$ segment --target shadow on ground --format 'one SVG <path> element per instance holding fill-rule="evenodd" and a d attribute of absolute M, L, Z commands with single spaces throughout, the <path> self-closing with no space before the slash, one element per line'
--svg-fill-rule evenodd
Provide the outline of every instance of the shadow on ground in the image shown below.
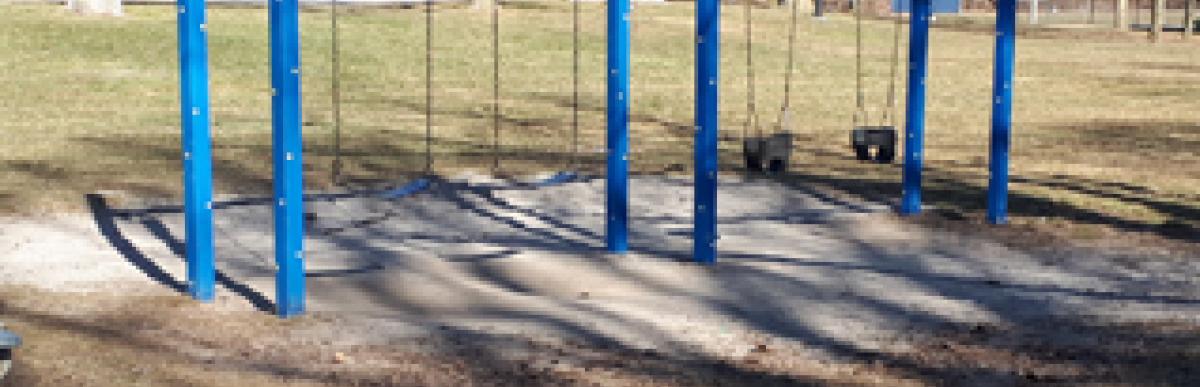
<path fill-rule="evenodd" d="M 348 195 L 312 198 L 310 211 L 318 214 L 308 226 L 314 257 L 329 256 L 365 269 L 310 275 L 313 301 L 352 293 L 369 313 L 439 321 L 436 336 L 461 353 L 466 373 L 477 379 L 539 384 L 572 383 L 559 372 L 542 371 L 511 359 L 514 353 L 592 369 L 620 369 L 623 375 L 669 383 L 713 385 L 796 385 L 868 381 L 828 370 L 837 363 L 890 379 L 930 385 L 994 385 L 1108 382 L 1181 385 L 1196 383 L 1196 326 L 1142 310 L 1192 310 L 1200 308 L 1191 285 L 1156 285 L 1185 291 L 1144 290 L 1147 285 L 1110 268 L 1073 262 L 1045 266 L 1021 252 L 983 248 L 951 236 L 921 232 L 886 236 L 897 240 L 876 240 L 862 223 L 838 219 L 857 213 L 872 224 L 883 217 L 871 209 L 888 202 L 891 185 L 793 172 L 782 184 L 756 180 L 725 182 L 722 195 L 758 194 L 743 213 L 721 215 L 722 230 L 730 230 L 716 271 L 691 266 L 688 236 L 674 231 L 690 222 L 687 203 L 675 206 L 663 200 L 687 195 L 686 180 L 639 178 L 634 183 L 649 185 L 642 203 L 634 203 L 632 241 L 638 261 L 604 254 L 598 207 L 576 205 L 603 190 L 555 191 L 556 187 L 476 185 L 443 180 L 416 197 L 393 200 Z M 166 244 L 179 260 L 181 245 L 178 208 L 110 209 L 101 198 L 88 197 L 99 227 L 112 246 L 155 282 L 179 291 L 180 282 L 154 263 L 167 257 L 145 257 L 137 243 Z M 759 339 L 740 337 L 751 353 L 732 356 L 702 329 L 689 335 L 660 315 L 670 310 L 699 312 L 703 324 L 742 327 Z M 228 231 L 221 236 L 254 245 L 246 233 L 269 235 L 255 221 L 269 215 L 269 204 L 257 199 L 217 204 Z M 260 269 L 226 268 L 221 285 L 261 310 L 269 310 Z M 927 193 L 943 208 L 973 210 L 974 196 L 955 194 L 979 189 L 963 182 L 937 180 Z M 1129 200 L 1136 186 L 1080 183 L 1069 179 L 1038 179 L 1024 182 Z M 535 344 L 542 334 L 498 332 L 465 321 L 515 321 L 535 327 L 535 331 L 577 342 L 574 346 Z M 586 298 L 541 282 L 587 283 L 588 278 L 611 278 Z M 1116 222 L 1075 207 L 1050 207 L 1061 213 L 1075 212 L 1080 221 Z M 880 193 L 851 199 L 825 194 L 819 188 Z M 133 242 L 121 232 L 128 227 L 142 227 L 154 237 Z M 433 298 L 417 296 L 418 281 L 442 290 Z M 246 251 L 226 249 L 223 258 L 237 261 Z M 598 186 L 598 181 L 586 178 L 566 186 Z M 479 244 L 497 248 L 479 252 L 466 247 Z M 1013 201 L 1055 206 L 1020 196 Z M 812 353 L 798 352 L 780 342 L 791 342 Z M 527 266 L 532 251 L 538 266 Z M 577 201 L 552 200 L 573 195 Z M 649 350 L 639 340 L 655 343 Z"/>

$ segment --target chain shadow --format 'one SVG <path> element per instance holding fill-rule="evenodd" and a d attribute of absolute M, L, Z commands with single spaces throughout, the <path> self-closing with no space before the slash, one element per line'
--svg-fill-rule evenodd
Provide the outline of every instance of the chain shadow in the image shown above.
<path fill-rule="evenodd" d="M 1135 192 L 1146 192 L 1150 189 L 1127 183 L 1099 181 L 1095 179 L 1079 179 L 1061 174 L 1046 178 L 1017 175 L 1011 177 L 1012 181 L 1082 195 L 1117 201 L 1127 204 L 1144 206 L 1169 216 L 1169 221 L 1157 224 L 1110 215 L 1074 204 L 1010 190 L 1009 211 L 1012 215 L 1028 217 L 1056 217 L 1079 223 L 1105 225 L 1128 232 L 1153 234 L 1167 239 L 1188 243 L 1200 243 L 1200 230 L 1192 224 L 1200 224 L 1200 208 L 1139 196 Z M 964 219 L 969 215 L 980 215 L 986 210 L 986 187 L 969 182 L 965 177 L 940 168 L 925 166 L 928 184 L 923 187 L 923 199 L 935 208 L 934 212 L 950 219 Z M 879 203 L 895 203 L 901 191 L 900 181 L 883 181 L 797 169 L 791 169 L 777 180 L 792 188 L 810 190 L 815 186 L 827 188 L 857 199 Z M 898 172 L 900 166 L 882 166 Z M 845 161 L 853 161 L 851 156 L 839 156 Z"/>

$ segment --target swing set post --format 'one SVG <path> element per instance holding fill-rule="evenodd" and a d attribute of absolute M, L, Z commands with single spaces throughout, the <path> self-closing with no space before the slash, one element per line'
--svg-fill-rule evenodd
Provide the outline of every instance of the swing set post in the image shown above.
<path fill-rule="evenodd" d="M 696 94 L 695 117 L 696 122 L 695 153 L 695 171 L 694 188 L 695 194 L 693 246 L 695 261 L 704 264 L 714 264 L 717 258 L 717 194 L 718 154 L 717 150 L 719 73 L 720 59 L 719 53 L 720 43 L 720 0 L 698 0 L 696 15 Z"/>
<path fill-rule="evenodd" d="M 912 0 L 911 17 L 909 59 L 910 65 L 909 69 L 907 94 L 904 159 L 902 185 L 903 194 L 899 213 L 903 215 L 915 215 L 921 212 L 921 182 L 922 178 L 925 119 L 926 82 L 928 61 L 929 23 L 931 12 L 931 0 Z"/>
<path fill-rule="evenodd" d="M 986 219 L 990 224 L 1003 224 L 1007 222 L 1007 211 L 1009 172 L 1009 156 L 1011 139 L 1013 83 L 1015 55 L 1016 16 L 1016 0 L 999 0 L 997 10 L 995 59 L 992 126 L 990 148 L 990 173 Z"/>
<path fill-rule="evenodd" d="M 278 267 L 276 278 L 276 313 L 285 318 L 305 313 L 305 298 L 303 192 L 303 176 L 301 122 L 301 93 L 299 7 L 298 0 L 270 1 L 269 10 L 270 59 L 272 86 L 272 142 L 274 173 L 275 260 Z"/>
<path fill-rule="evenodd" d="M 607 147 L 606 216 L 606 244 L 610 253 L 625 253 L 628 248 L 628 207 L 629 195 L 628 182 L 629 164 L 628 160 L 629 142 L 629 131 L 628 118 L 630 85 L 629 80 L 630 56 L 630 11 L 629 0 L 608 0 L 607 31 L 608 56 L 607 113 Z"/>
<path fill-rule="evenodd" d="M 178 0 L 178 37 L 179 41 L 181 102 L 185 235 L 188 291 L 194 299 L 206 302 L 213 301 L 215 294 L 214 238 L 213 231 L 213 214 L 212 149 L 210 123 L 209 77 L 205 2 L 201 0 Z"/>

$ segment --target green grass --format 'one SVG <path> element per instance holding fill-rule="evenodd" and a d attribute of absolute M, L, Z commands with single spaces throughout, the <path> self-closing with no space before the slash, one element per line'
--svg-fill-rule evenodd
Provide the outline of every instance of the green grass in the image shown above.
<path fill-rule="evenodd" d="M 1015 223 L 1065 222 L 1154 234 L 1176 240 L 1195 241 L 1200 219 L 1196 190 L 1200 177 L 1200 39 L 1185 43 L 1169 33 L 1159 45 L 1147 44 L 1143 34 L 1028 31 L 1018 43 L 1013 161 Z M 122 189 L 141 196 L 178 196 L 180 176 L 175 15 L 170 7 L 132 6 L 124 18 L 83 17 L 54 6 L 0 6 L 0 126 L 5 140 L 0 143 L 0 212 L 24 214 L 79 210 L 84 192 Z M 424 16 L 420 9 L 350 9 L 341 16 L 344 141 L 350 179 L 363 182 L 398 181 L 422 171 L 424 164 Z M 523 3 L 502 9 L 502 171 L 517 174 L 566 168 L 571 148 L 571 24 L 569 4 Z M 926 200 L 947 214 L 971 218 L 982 212 L 990 115 L 992 36 L 985 27 L 952 24 L 932 31 L 928 107 Z M 820 22 L 801 17 L 793 106 L 798 149 L 789 181 L 851 195 L 896 198 L 899 167 L 860 164 L 851 160 L 846 143 L 854 107 L 854 23 L 842 14 Z M 253 194 L 270 190 L 270 118 L 266 12 L 262 9 L 211 9 L 209 15 L 216 171 L 220 193 Z M 691 166 L 693 47 L 693 8 L 690 3 L 637 4 L 633 14 L 632 167 L 639 172 L 686 171 Z M 485 170 L 491 166 L 491 42 L 488 12 L 450 7 L 434 14 L 434 159 L 438 173 L 450 174 L 466 169 Z M 330 37 L 328 14 L 315 9 L 302 14 L 307 185 L 315 189 L 328 188 L 331 162 Z M 581 146 L 586 170 L 602 171 L 604 140 L 604 7 L 589 3 L 582 6 Z M 764 125 L 774 122 L 781 103 L 786 49 L 787 9 L 756 9 L 755 50 L 758 113 Z M 721 109 L 722 132 L 733 140 L 741 133 L 746 116 L 745 41 L 740 6 L 724 8 Z M 875 121 L 885 104 L 892 23 L 879 19 L 864 26 L 868 100 Z M 722 142 L 724 170 L 734 172 L 740 158 L 736 141 Z M 898 99 L 903 103 L 903 65 Z"/>

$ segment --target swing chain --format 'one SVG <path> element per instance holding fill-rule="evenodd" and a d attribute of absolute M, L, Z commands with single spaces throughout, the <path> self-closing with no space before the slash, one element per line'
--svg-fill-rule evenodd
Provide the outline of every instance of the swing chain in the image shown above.
<path fill-rule="evenodd" d="M 881 122 L 886 122 L 895 128 L 896 124 L 896 80 L 899 62 L 899 49 L 900 35 L 902 28 L 902 17 L 898 12 L 893 15 L 895 19 L 893 30 L 893 38 L 892 57 L 888 91 L 887 100 L 887 109 Z"/>
<path fill-rule="evenodd" d="M 863 49 L 862 38 L 862 0 L 858 0 L 854 3 L 856 23 L 856 111 L 853 118 L 855 127 L 859 127 L 859 123 L 869 124 L 869 113 L 865 105 L 865 95 L 863 83 L 864 75 L 862 64 Z M 902 29 L 902 17 L 897 13 L 893 27 L 893 43 L 891 55 L 890 72 L 887 95 L 886 109 L 880 118 L 880 125 L 888 123 L 895 128 L 896 121 L 896 78 L 898 73 L 900 33 Z"/>
<path fill-rule="evenodd" d="M 780 110 L 780 114 L 777 120 L 777 129 L 782 132 L 790 131 L 791 127 L 791 117 L 790 106 L 792 77 L 793 77 L 795 61 L 795 45 L 797 32 L 798 12 L 797 0 L 790 0 L 791 6 L 791 22 L 789 26 L 787 68 L 784 75 L 784 95 Z"/>
<path fill-rule="evenodd" d="M 573 84 L 572 109 L 572 142 L 570 166 L 573 169 L 578 168 L 579 128 L 579 84 L 580 50 L 579 45 L 580 23 L 580 0 L 572 0 L 573 26 L 573 43 L 572 47 L 573 61 L 572 80 Z"/>
<path fill-rule="evenodd" d="M 500 57 L 499 34 L 499 14 L 500 0 L 493 0 L 491 12 L 491 21 L 493 44 L 493 99 L 492 103 L 493 133 L 492 155 L 493 157 L 492 172 L 495 173 L 499 171 L 500 154 Z"/>
<path fill-rule="evenodd" d="M 432 26 L 433 20 L 433 0 L 424 0 L 426 21 L 426 53 L 425 57 L 426 61 L 425 66 L 426 74 L 425 81 L 425 94 L 426 98 L 425 121 L 425 159 L 426 157 L 425 173 L 431 175 L 433 171 L 432 144 L 432 104 L 433 100 L 432 91 L 432 87 L 433 39 L 432 34 L 433 30 Z"/>
<path fill-rule="evenodd" d="M 756 137 L 761 137 L 761 129 L 758 124 L 758 119 L 756 106 L 755 83 L 753 60 L 752 9 L 752 0 L 744 0 L 744 10 L 746 42 L 746 75 L 747 79 L 746 83 L 747 95 L 747 113 L 745 125 L 742 136 L 744 142 L 748 132 L 752 132 Z"/>
<path fill-rule="evenodd" d="M 855 65 L 856 69 L 856 110 L 853 117 L 853 123 L 854 127 L 858 127 L 860 122 L 864 124 L 868 122 L 868 115 L 865 105 L 865 98 L 863 86 L 862 51 L 863 51 L 862 34 L 862 8 L 861 0 L 856 0 L 851 4 L 854 8 L 856 29 L 856 61 Z"/>
<path fill-rule="evenodd" d="M 331 5 L 331 100 L 333 119 L 333 151 L 334 159 L 331 168 L 331 179 L 334 185 L 341 185 L 342 158 L 341 153 L 341 114 L 340 57 L 338 29 L 338 0 L 332 0 Z"/>

